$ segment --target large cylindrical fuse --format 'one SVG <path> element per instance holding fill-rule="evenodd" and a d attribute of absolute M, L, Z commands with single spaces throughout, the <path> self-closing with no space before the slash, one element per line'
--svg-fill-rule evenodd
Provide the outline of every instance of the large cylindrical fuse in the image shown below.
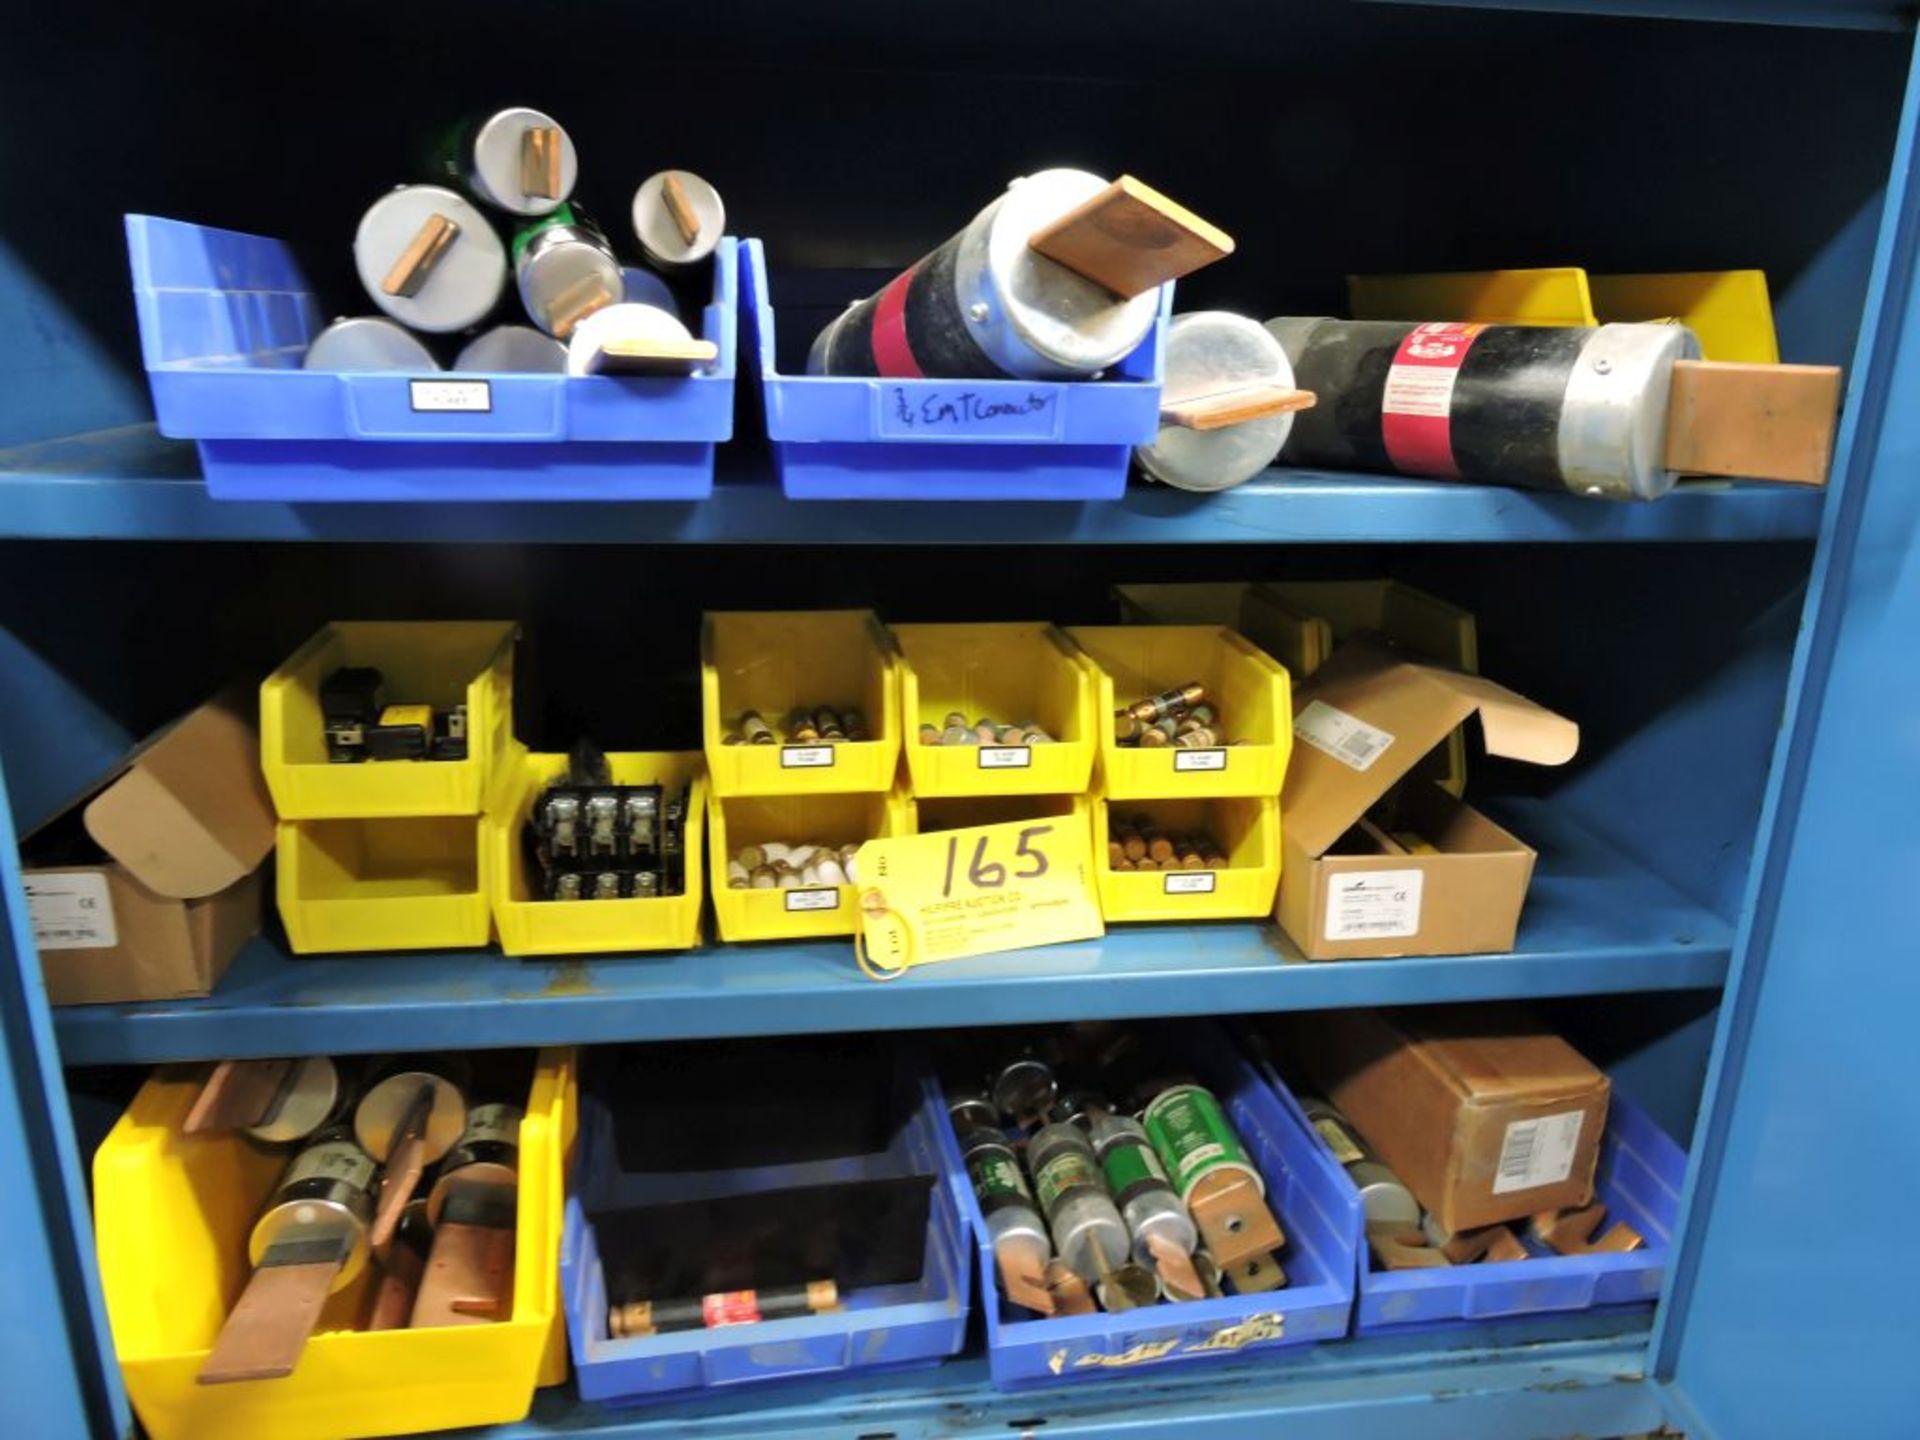
<path fill-rule="evenodd" d="M 975 1129 L 963 1135 L 961 1145 L 966 1167 L 985 1221 L 1004 1291 L 1009 1298 L 1030 1308 L 1044 1308 L 1044 1270 L 1053 1253 L 1050 1234 L 1020 1167 L 1019 1158 L 1004 1136 L 992 1129 Z"/>
<path fill-rule="evenodd" d="M 817 1314 L 841 1308 L 838 1286 L 831 1280 L 821 1280 L 793 1286 L 713 1293 L 707 1295 L 654 1301 L 642 1300 L 615 1304 L 609 1308 L 608 1329 L 611 1338 L 633 1338 L 705 1328 L 716 1328 Z"/>
<path fill-rule="evenodd" d="M 285 1078 L 268 1111 L 254 1124 L 245 1128 L 247 1133 L 263 1143 L 297 1143 L 344 1120 L 357 1095 L 353 1084 L 342 1065 L 323 1055 L 299 1059 Z"/>
<path fill-rule="evenodd" d="M 1108 1186 L 1131 1235 L 1135 1261 L 1151 1270 L 1159 1268 L 1154 1239 L 1170 1243 L 1189 1256 L 1199 1245 L 1199 1233 L 1184 1203 L 1174 1190 L 1143 1126 L 1131 1118 L 1106 1113 L 1093 1122 L 1089 1136 Z"/>
<path fill-rule="evenodd" d="M 1295 422 L 1295 411 L 1312 403 L 1295 388 L 1294 372 L 1280 343 L 1259 322 L 1222 310 L 1176 315 L 1167 331 L 1161 426 L 1154 440 L 1134 450 L 1142 471 L 1156 481 L 1191 492 L 1214 492 L 1243 484 L 1275 462 Z"/>
<path fill-rule="evenodd" d="M 393 1059 L 373 1067 L 353 1115 L 353 1131 L 360 1144 L 381 1163 L 387 1163 L 410 1125 L 420 1137 L 422 1163 L 430 1165 L 444 1158 L 467 1130 L 468 1106 L 465 1090 L 469 1077 L 468 1067 L 459 1056 L 412 1056 Z"/>
<path fill-rule="evenodd" d="M 1700 347 L 1692 332 L 1678 324 L 1610 323 L 1596 328 L 1360 321 L 1308 317 L 1272 319 L 1266 326 L 1285 350 L 1298 385 L 1320 397 L 1316 407 L 1298 414 L 1279 458 L 1283 465 L 1376 471 L 1620 499 L 1652 499 L 1668 493 L 1677 477 L 1665 464 L 1670 387 L 1676 362 L 1699 359 Z"/>
<path fill-rule="evenodd" d="M 457 372 L 503 373 L 565 373 L 567 368 L 567 349 L 560 341 L 530 326 L 504 323 L 488 329 L 466 344 L 455 359 L 452 369 Z"/>
<path fill-rule="evenodd" d="M 710 257 L 725 230 L 725 207 L 719 192 L 706 180 L 688 170 L 666 170 L 648 177 L 637 189 L 630 209 L 635 236 L 649 262 L 667 268 L 683 268 Z"/>
<path fill-rule="evenodd" d="M 524 1112 L 517 1104 L 498 1102 L 476 1105 L 469 1110 L 465 1130 L 440 1163 L 427 1198 L 427 1219 L 437 1226 L 451 1186 L 464 1183 L 487 1184 L 510 1188 L 517 1185 L 519 1131 Z"/>
<path fill-rule="evenodd" d="M 368 1227 L 373 1211 L 377 1163 L 343 1124 L 319 1132 L 289 1163 L 249 1234 L 249 1262 L 258 1268 L 272 1250 L 282 1257 L 309 1247 L 318 1255 L 345 1254 L 330 1288 L 336 1292 L 356 1280 L 368 1257 Z"/>
<path fill-rule="evenodd" d="M 580 175 L 580 158 L 573 149 L 573 139 L 552 116 L 524 105 L 512 105 L 487 115 L 475 115 L 440 132 L 428 157 L 436 178 L 459 187 L 508 215 L 546 215 L 565 203 Z"/>
<path fill-rule="evenodd" d="M 1347 1172 L 1361 1196 L 1366 1227 L 1383 1227 L 1399 1231 L 1418 1231 L 1423 1210 L 1409 1189 L 1366 1143 L 1342 1112 L 1319 1097 L 1301 1096 L 1299 1104 L 1316 1132 Z"/>
<path fill-rule="evenodd" d="M 592 221 L 571 205 L 561 205 L 549 214 L 519 227 L 512 237 L 511 254 L 519 293 L 528 316 L 541 331 L 564 341 L 587 316 L 623 301 L 626 278 L 605 236 Z"/>
<path fill-rule="evenodd" d="M 1069 379 L 1096 375 L 1131 353 L 1148 336 L 1160 303 L 1158 288 L 1121 300 L 1108 288 L 1029 248 L 1032 237 L 1103 190 L 1107 183 L 1085 171 L 1052 168 L 1017 180 L 964 229 L 875 294 L 854 304 L 817 336 L 808 359 L 809 373 L 842 376 Z"/>
<path fill-rule="evenodd" d="M 1265 1181 L 1215 1095 L 1197 1084 L 1180 1084 L 1159 1093 L 1142 1113 L 1142 1122 L 1178 1194 L 1187 1205 L 1216 1260 L 1230 1271 L 1246 1259 L 1280 1250 L 1286 1239 L 1265 1200 Z"/>
<path fill-rule="evenodd" d="M 486 215 L 467 198 L 442 186 L 413 185 L 396 188 L 370 206 L 360 221 L 353 244 L 357 275 L 370 298 L 383 312 L 412 329 L 434 334 L 462 331 L 483 321 L 497 306 L 506 282 L 507 251 Z"/>
<path fill-rule="evenodd" d="M 993 1077 L 990 1094 L 1002 1114 L 1023 1125 L 1033 1124 L 1050 1110 L 1058 1095 L 1058 1083 L 1052 1067 L 1037 1055 L 1023 1054 L 1006 1063 Z"/>
<path fill-rule="evenodd" d="M 1052 1235 L 1054 1250 L 1075 1274 L 1092 1286 L 1128 1262 L 1131 1254 L 1131 1238 L 1121 1214 L 1109 1194 L 1087 1136 L 1079 1126 L 1069 1121 L 1048 1124 L 1036 1132 L 1028 1143 L 1027 1157 L 1038 1199 Z"/>
<path fill-rule="evenodd" d="M 418 338 L 391 319 L 373 316 L 339 318 L 313 338 L 301 362 L 305 370 L 338 373 L 406 372 L 429 373 L 441 370 L 440 362 Z"/>

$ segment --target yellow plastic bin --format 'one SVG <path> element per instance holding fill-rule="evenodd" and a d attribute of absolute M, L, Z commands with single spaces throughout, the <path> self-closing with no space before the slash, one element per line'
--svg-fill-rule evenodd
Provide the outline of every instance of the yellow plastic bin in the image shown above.
<path fill-rule="evenodd" d="M 261 748 L 263 769 L 281 820 L 480 814 L 491 769 L 511 742 L 511 678 L 516 627 L 510 622 L 460 621 L 456 622 L 340 622 L 326 626 L 269 677 L 261 686 Z M 338 765 L 328 760 L 320 704 L 320 685 L 338 667 L 378 667 L 387 703 L 428 703 L 441 710 L 463 703 L 467 706 L 468 758 L 462 761 L 369 761 Z"/>
<path fill-rule="evenodd" d="M 291 946 L 298 953 L 484 947 L 490 936 L 490 917 L 479 818 L 460 815 L 422 818 L 310 820 L 280 823 L 276 839 L 278 904 Z"/>
<path fill-rule="evenodd" d="M 1099 717 L 1101 789 L 1113 799 L 1279 795 L 1293 740 L 1288 672 L 1237 632 L 1220 626 L 1152 626 L 1077 627 L 1067 632 L 1086 654 L 1097 681 L 1096 713 Z M 1207 749 L 1121 747 L 1112 718 L 1119 707 L 1197 680 L 1219 710 L 1226 740 L 1248 742 Z"/>
<path fill-rule="evenodd" d="M 1276 642 L 1271 649 L 1302 681 L 1314 674 L 1336 644 L 1365 633 L 1380 636 L 1417 655 L 1472 674 L 1478 671 L 1477 626 L 1472 612 L 1395 580 L 1271 582 L 1250 589 L 1244 608 Z M 1455 796 L 1463 795 L 1466 781 L 1466 740 L 1464 731 L 1454 731 L 1444 747 L 1422 761 L 1419 770 Z"/>
<path fill-rule="evenodd" d="M 889 634 L 870 610 L 809 612 L 710 612 L 704 617 L 701 642 L 704 743 L 711 791 L 716 796 L 884 792 L 893 788 L 901 743 L 895 648 Z M 812 745 L 728 745 L 724 740 L 745 710 L 757 710 L 777 732 L 796 705 L 860 708 L 872 740 Z"/>
<path fill-rule="evenodd" d="M 708 842 L 713 903 L 720 940 L 734 942 L 851 935 L 857 927 L 857 887 L 853 885 L 788 889 L 733 889 L 727 881 L 728 862 L 742 846 L 770 841 L 791 844 L 855 845 L 870 839 L 914 833 L 914 808 L 902 791 L 883 794 L 812 795 L 712 798 L 708 804 Z"/>
<path fill-rule="evenodd" d="M 285 1378 L 200 1387 L 195 1378 L 229 1310 L 248 1280 L 247 1240 L 254 1218 L 290 1157 L 230 1133 L 187 1137 L 180 1130 L 199 1089 L 199 1070 L 163 1070 L 145 1084 L 93 1160 L 95 1229 L 101 1278 L 115 1348 L 133 1407 L 152 1440 L 307 1440 L 409 1433 L 511 1422 L 527 1416 L 535 1387 L 565 1380 L 564 1348 L 552 1343 L 561 1326 L 556 1269 L 563 1214 L 564 1156 L 575 1100 L 574 1052 L 551 1049 L 540 1054 L 520 1133 L 520 1178 L 512 1313 L 504 1322 L 366 1334 L 350 1328 L 370 1300 L 377 1267 L 331 1300 L 295 1371 Z"/>
<path fill-rule="evenodd" d="M 1091 798 L 1086 793 L 1036 796 L 1004 796 L 916 799 L 914 803 L 915 833 L 926 834 L 958 829 L 1055 817 L 1068 818 L 1082 826 L 1090 826 Z"/>
<path fill-rule="evenodd" d="M 1433 321 L 1474 321 L 1491 324 L 1590 327 L 1597 324 L 1594 297 L 1587 272 L 1578 267 L 1563 266 L 1522 269 L 1348 277 L 1350 308 L 1355 320 Z"/>
<path fill-rule="evenodd" d="M 697 752 L 657 753 L 615 753 L 607 756 L 615 785 L 661 784 L 673 792 L 691 784 L 684 831 L 685 883 L 683 895 L 652 898 L 556 901 L 538 898 L 522 835 L 534 800 L 548 783 L 567 774 L 569 759 L 566 755 L 530 753 L 515 747 L 482 827 L 493 919 L 504 953 L 511 955 L 549 955 L 687 949 L 698 946 L 705 885 L 702 851 L 707 799 L 703 756 Z"/>
<path fill-rule="evenodd" d="M 1713 272 L 1596 276 L 1590 277 L 1596 309 L 1602 321 L 1633 321 L 1678 320 L 1696 333 L 1706 360 L 1769 364 L 1779 363 L 1780 355 L 1768 283 L 1762 269 Z"/>
<path fill-rule="evenodd" d="M 915 798 L 1083 793 L 1089 786 L 1097 743 L 1093 706 L 1094 682 L 1073 643 L 1055 625 L 1034 623 L 900 625 L 892 628 L 901 655 L 898 667 L 903 743 Z M 1052 737 L 1049 742 L 1031 745 L 945 745 L 920 743 L 921 725 L 940 727 L 951 712 L 963 713 L 970 724 L 983 716 L 1008 725 L 1032 720 Z"/>
<path fill-rule="evenodd" d="M 1092 811 L 1095 869 L 1103 914 L 1108 923 L 1186 921 L 1265 917 L 1272 911 L 1281 871 L 1280 814 L 1278 797 L 1224 797 L 1202 800 L 1111 801 L 1096 795 Z M 1168 831 L 1203 830 L 1215 838 L 1228 859 L 1221 869 L 1130 872 L 1113 869 L 1108 846 L 1112 816 L 1128 819 L 1142 814 Z"/>

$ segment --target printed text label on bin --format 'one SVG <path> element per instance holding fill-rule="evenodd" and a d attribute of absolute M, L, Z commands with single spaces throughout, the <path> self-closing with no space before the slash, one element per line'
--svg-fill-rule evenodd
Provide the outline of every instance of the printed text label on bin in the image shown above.
<path fill-rule="evenodd" d="M 1174 769 L 1176 773 L 1221 772 L 1227 769 L 1228 752 L 1223 748 L 1185 749 L 1174 752 Z"/>
<path fill-rule="evenodd" d="M 1169 895 L 1194 894 L 1210 894 L 1215 892 L 1217 878 L 1214 872 L 1202 870 L 1193 872 L 1170 872 L 1163 875 L 1163 893 Z"/>
<path fill-rule="evenodd" d="M 960 957 L 1096 937 L 1105 932 L 1093 886 L 1089 836 L 1083 825 L 1053 820 L 996 824 L 926 835 L 869 840 L 858 853 L 863 933 L 869 961 L 880 969 L 891 970 Z"/>
<path fill-rule="evenodd" d="M 782 768 L 831 768 L 835 762 L 833 746 L 782 746 L 780 761 Z"/>
<path fill-rule="evenodd" d="M 823 888 L 791 889 L 785 892 L 785 908 L 788 912 L 823 911 L 838 909 L 840 902 L 840 891 L 837 887 Z"/>
<path fill-rule="evenodd" d="M 989 390 L 977 385 L 929 385 L 922 382 L 911 385 L 889 384 L 876 387 L 875 431 L 884 439 L 952 437 L 972 439 L 1051 440 L 1059 434 L 1060 392 L 1047 386 L 1009 386 Z"/>
<path fill-rule="evenodd" d="M 1010 769 L 1031 768 L 1031 748 L 1026 746 L 984 746 L 977 749 L 979 769 Z"/>
<path fill-rule="evenodd" d="M 432 413 L 491 413 L 492 407 L 490 383 L 486 381 L 414 380 L 409 383 L 410 406 L 415 412 Z"/>

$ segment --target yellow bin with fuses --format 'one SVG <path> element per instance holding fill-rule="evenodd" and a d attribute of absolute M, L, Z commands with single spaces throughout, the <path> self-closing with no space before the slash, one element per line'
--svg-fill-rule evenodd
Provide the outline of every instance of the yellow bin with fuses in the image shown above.
<path fill-rule="evenodd" d="M 528 1414 L 536 1386 L 562 1383 L 567 1374 L 558 1284 L 566 1154 L 573 1125 L 575 1062 L 571 1049 L 540 1052 L 520 1134 L 513 1310 L 502 1322 L 364 1333 L 351 1327 L 370 1299 L 377 1266 L 330 1300 L 294 1372 L 285 1378 L 200 1386 L 195 1377 L 248 1278 L 247 1239 L 255 1218 L 290 1157 L 229 1132 L 188 1137 L 181 1130 L 205 1072 L 195 1066 L 163 1069 L 144 1085 L 94 1158 L 94 1225 L 102 1286 L 116 1354 L 135 1412 L 152 1440 L 337 1440 L 515 1422 Z"/>
<path fill-rule="evenodd" d="M 889 791 L 893 786 L 902 741 L 895 650 L 891 637 L 870 610 L 807 612 L 711 612 L 704 616 L 701 641 L 703 734 L 711 792 L 716 796 L 821 794 Z M 858 706 L 873 738 L 865 742 L 752 745 L 726 741 L 744 710 L 757 710 L 777 732 L 795 706 Z"/>
<path fill-rule="evenodd" d="M 1093 680 L 1073 642 L 1052 623 L 912 624 L 891 627 L 899 650 L 900 709 L 907 766 L 915 798 L 1077 793 L 1088 789 L 1097 745 Z M 1031 721 L 1049 734 L 1049 741 L 1025 745 L 946 745 L 921 743 L 921 725 L 940 727 L 950 712 L 962 713 L 970 724 L 983 716 L 1008 725 Z"/>
<path fill-rule="evenodd" d="M 1103 914 L 1108 923 L 1169 922 L 1266 917 L 1272 910 L 1281 871 L 1280 810 L 1277 796 L 1115 802 L 1096 795 L 1092 815 L 1096 880 Z M 1169 831 L 1204 830 L 1216 840 L 1226 857 L 1226 866 L 1216 869 L 1129 872 L 1114 868 L 1109 843 L 1113 819 L 1144 816 Z"/>
<path fill-rule="evenodd" d="M 1067 632 L 1082 650 L 1095 678 L 1099 736 L 1100 789 L 1111 799 L 1206 798 L 1221 796 L 1279 796 L 1293 740 L 1289 676 L 1283 667 L 1236 631 L 1219 626 L 1137 625 L 1073 628 Z M 1219 712 L 1225 745 L 1199 749 L 1121 746 L 1113 719 L 1118 708 L 1190 682 L 1202 683 Z"/>
<path fill-rule="evenodd" d="M 777 889 L 732 889 L 728 879 L 728 863 L 743 846 L 775 841 L 786 844 L 857 845 L 871 839 L 914 834 L 914 806 L 902 790 L 880 793 L 709 798 L 707 840 L 713 905 L 720 939 L 727 942 L 800 939 L 853 934 L 858 927 L 858 890 L 855 884 Z"/>

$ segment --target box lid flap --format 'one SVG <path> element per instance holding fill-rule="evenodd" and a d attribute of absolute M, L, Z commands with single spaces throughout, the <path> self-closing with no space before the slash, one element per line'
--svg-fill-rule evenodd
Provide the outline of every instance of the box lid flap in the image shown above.
<path fill-rule="evenodd" d="M 1607 1093 L 1607 1077 L 1557 1033 L 1549 1029 L 1521 1007 L 1504 1005 L 1438 1007 L 1426 1016 L 1409 1009 L 1392 1011 L 1394 1022 L 1423 1059 L 1469 1104 L 1497 1105 L 1517 1095 L 1543 1104 Z"/>
<path fill-rule="evenodd" d="M 1413 660 L 1369 640 L 1342 645 L 1313 677 L 1294 692 L 1296 741 L 1283 790 L 1283 833 L 1312 856 L 1319 857 L 1452 731 L 1477 712 L 1480 716 L 1487 750 L 1495 755 L 1542 765 L 1563 765 L 1578 751 L 1579 729 L 1571 721 L 1488 679 Z"/>
<path fill-rule="evenodd" d="M 86 803 L 83 818 L 89 836 L 145 886 L 172 899 L 194 899 L 218 893 L 258 867 L 273 846 L 276 816 L 261 771 L 255 713 L 250 699 L 233 694 L 207 702 L 133 751 L 117 774 Z"/>

